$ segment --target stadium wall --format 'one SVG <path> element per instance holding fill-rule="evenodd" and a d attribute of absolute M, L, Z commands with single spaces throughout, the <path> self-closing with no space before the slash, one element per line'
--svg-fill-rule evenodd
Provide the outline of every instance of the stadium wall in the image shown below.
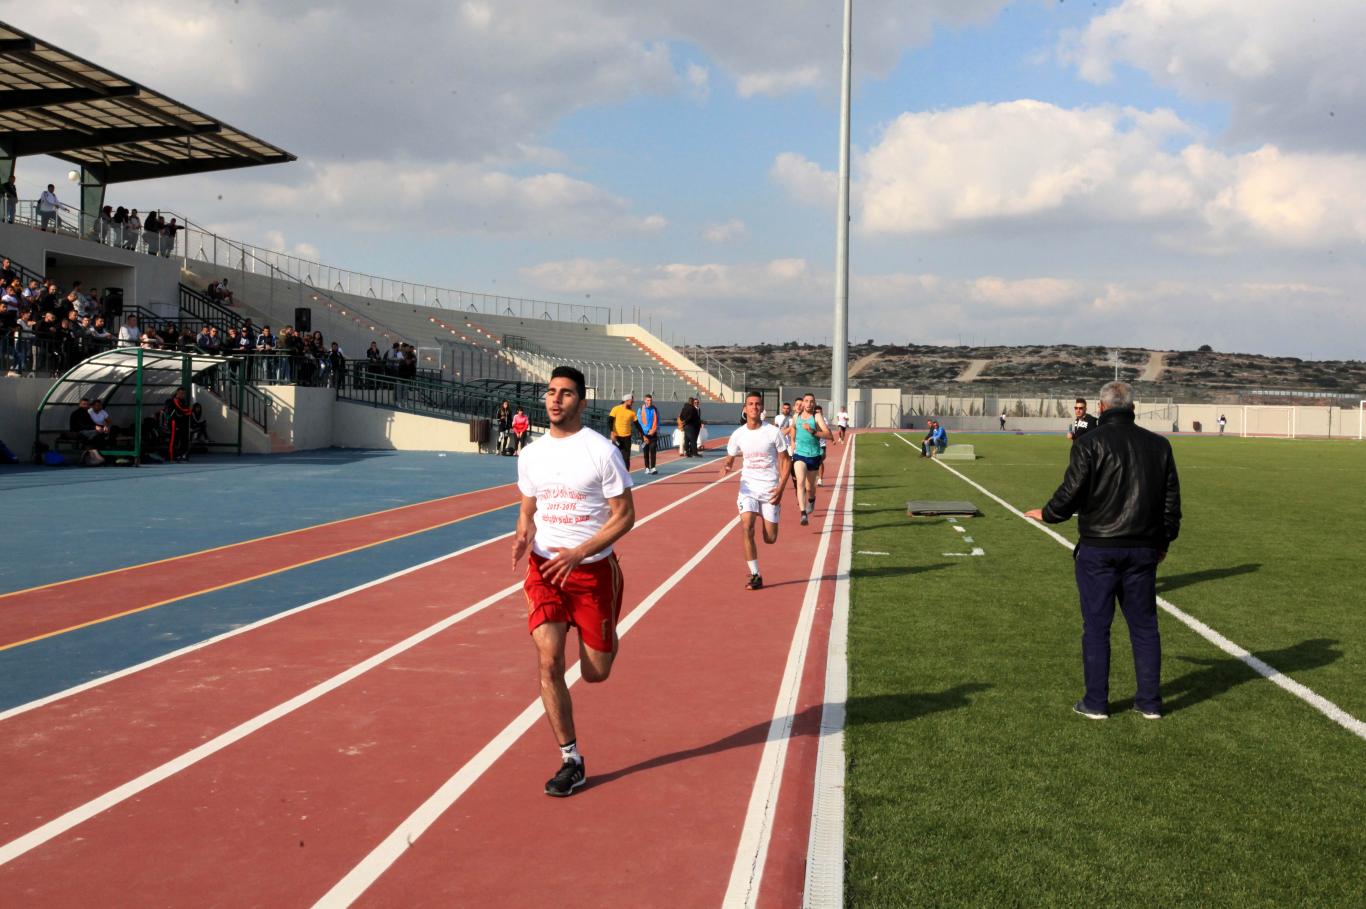
<path fill-rule="evenodd" d="M 19 459 L 26 459 L 30 455 L 35 437 L 35 413 L 44 396 L 53 383 L 50 378 L 0 377 L 0 438 Z"/>

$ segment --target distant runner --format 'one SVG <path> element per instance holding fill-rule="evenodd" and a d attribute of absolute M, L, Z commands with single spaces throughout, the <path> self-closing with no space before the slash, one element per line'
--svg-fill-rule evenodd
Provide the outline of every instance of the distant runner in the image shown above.
<path fill-rule="evenodd" d="M 838 443 L 843 444 L 846 436 L 846 432 L 850 425 L 850 417 L 845 406 L 841 406 L 836 415 L 836 426 L 838 434 Z"/>
<path fill-rule="evenodd" d="M 722 463 L 722 475 L 728 474 L 737 455 L 743 458 L 737 505 L 740 511 L 743 546 L 749 574 L 746 590 L 757 590 L 763 587 L 754 532 L 756 516 L 762 518 L 764 543 L 772 544 L 777 541 L 779 530 L 780 506 L 792 465 L 786 449 L 786 438 L 778 427 L 762 421 L 762 395 L 752 392 L 747 395 L 744 408 L 745 424 L 734 430 L 727 445 L 727 456 Z"/>
<path fill-rule="evenodd" d="M 545 785 L 546 795 L 565 798 L 587 782 L 584 761 L 578 750 L 570 696 L 565 681 L 565 648 L 570 625 L 578 629 L 581 676 L 588 684 L 607 680 L 618 648 L 617 623 L 622 601 L 622 576 L 612 547 L 634 524 L 632 481 L 618 450 L 599 433 L 582 427 L 582 413 L 586 404 L 584 375 L 573 367 L 559 366 L 553 371 L 545 399 L 549 430 L 520 454 L 517 483 L 523 498 L 514 539 L 513 568 L 530 549 L 524 588 L 528 606 L 528 627 L 539 658 L 541 699 L 561 752 L 561 767 Z"/>

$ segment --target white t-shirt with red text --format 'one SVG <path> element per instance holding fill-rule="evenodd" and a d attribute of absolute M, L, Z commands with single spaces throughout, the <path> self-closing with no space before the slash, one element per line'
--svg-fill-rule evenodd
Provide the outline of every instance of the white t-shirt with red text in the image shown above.
<path fill-rule="evenodd" d="M 558 438 L 547 433 L 523 449 L 518 459 L 518 487 L 523 495 L 537 498 L 533 552 L 544 558 L 551 558 L 556 551 L 580 545 L 595 535 L 611 517 L 608 499 L 619 497 L 633 484 L 618 448 L 597 432 L 586 428 L 571 436 Z M 583 560 L 583 564 L 597 561 L 612 553 L 610 547 Z"/>
<path fill-rule="evenodd" d="M 731 456 L 743 456 L 743 464 L 740 482 L 740 495 L 745 497 L 766 498 L 778 484 L 778 454 L 787 450 L 787 441 L 781 429 L 770 423 L 764 423 L 754 430 L 743 424 L 733 432 L 727 445 L 727 454 Z"/>

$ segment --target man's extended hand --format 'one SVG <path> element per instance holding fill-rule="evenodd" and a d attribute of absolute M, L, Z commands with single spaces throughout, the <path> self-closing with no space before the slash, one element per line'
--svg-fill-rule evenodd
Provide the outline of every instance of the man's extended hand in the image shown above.
<path fill-rule="evenodd" d="M 585 556 L 583 550 L 579 547 L 555 551 L 552 557 L 541 565 L 541 574 L 543 578 L 553 585 L 560 586 L 567 580 L 571 572 L 581 563 Z"/>
<path fill-rule="evenodd" d="M 786 488 L 786 482 L 779 485 L 773 490 L 768 498 L 768 503 L 775 506 L 780 505 L 782 499 Z"/>
<path fill-rule="evenodd" d="M 1036 508 L 1025 512 L 1023 516 L 1028 519 L 1043 523 L 1044 521 L 1043 513 L 1041 508 Z"/>

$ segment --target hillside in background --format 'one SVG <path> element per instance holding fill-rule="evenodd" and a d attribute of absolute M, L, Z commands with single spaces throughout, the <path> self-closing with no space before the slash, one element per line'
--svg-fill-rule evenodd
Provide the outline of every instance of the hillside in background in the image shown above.
<path fill-rule="evenodd" d="M 852 345 L 849 353 L 852 387 L 899 387 L 907 391 L 991 395 L 1004 392 L 1056 395 L 1091 394 L 1116 375 L 1111 348 L 1065 345 L 963 347 Z M 1197 401 L 1232 400 L 1258 392 L 1318 392 L 1324 395 L 1366 398 L 1366 361 L 1308 361 L 1297 358 L 1201 351 L 1151 351 L 1143 349 L 1119 349 L 1118 376 L 1136 385 L 1136 391 L 1145 398 L 1166 397 Z M 712 357 L 730 367 L 746 373 L 748 386 L 766 388 L 782 385 L 829 385 L 831 348 L 790 342 L 781 345 L 717 346 L 702 348 Z"/>

